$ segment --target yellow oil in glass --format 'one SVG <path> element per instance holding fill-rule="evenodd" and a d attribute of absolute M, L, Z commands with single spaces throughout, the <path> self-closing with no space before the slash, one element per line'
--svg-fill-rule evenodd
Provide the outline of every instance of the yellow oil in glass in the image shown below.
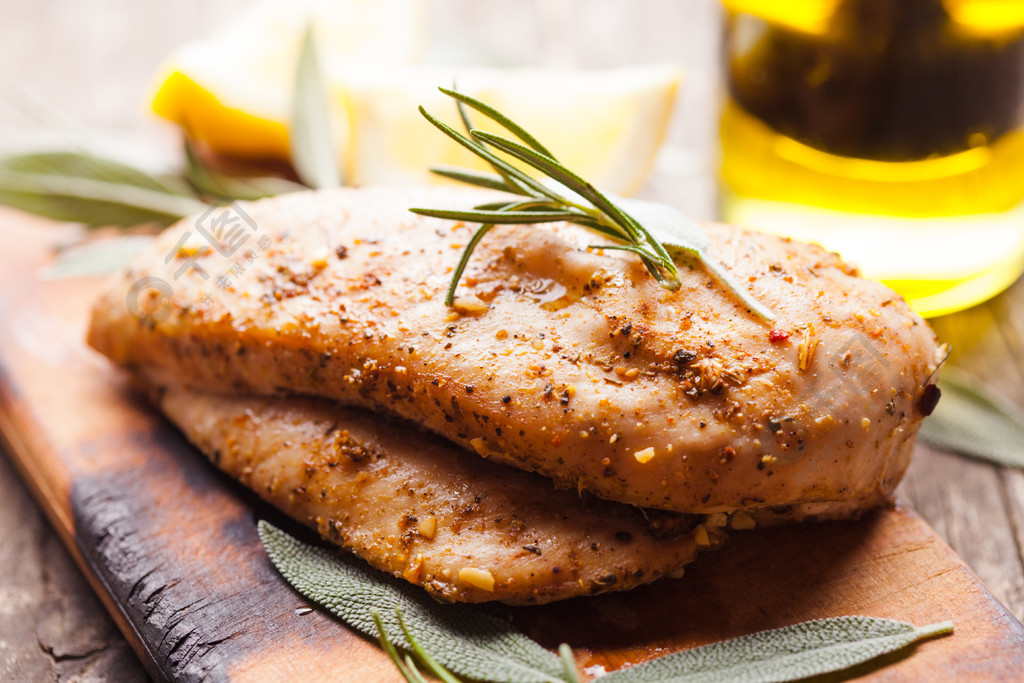
<path fill-rule="evenodd" d="M 727 97 L 720 124 L 723 214 L 728 221 L 821 243 L 899 291 L 922 315 L 937 316 L 981 302 L 1010 285 L 1024 269 L 1024 2 L 998 0 L 801 0 L 792 4 L 767 0 L 725 0 L 728 14 L 725 46 Z"/>

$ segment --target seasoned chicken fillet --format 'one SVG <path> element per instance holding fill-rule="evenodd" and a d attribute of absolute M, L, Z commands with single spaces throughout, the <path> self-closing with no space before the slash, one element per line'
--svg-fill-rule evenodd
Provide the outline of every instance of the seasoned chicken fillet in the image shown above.
<path fill-rule="evenodd" d="M 474 602 L 496 600 L 516 604 L 535 604 L 576 596 L 628 589 L 669 574 L 677 574 L 700 551 L 723 541 L 725 516 L 709 520 L 696 517 L 646 513 L 633 507 L 554 490 L 551 481 L 485 461 L 411 425 L 388 423 L 368 413 L 314 400 L 214 396 L 173 387 L 153 392 L 162 411 L 219 467 L 292 517 L 317 529 L 326 538 L 350 550 L 378 568 L 402 577 L 441 599 Z"/>
<path fill-rule="evenodd" d="M 201 221 L 187 220 L 169 230 L 112 285 L 94 308 L 89 343 L 122 365 L 142 369 L 159 384 L 183 384 L 209 392 L 315 396 L 407 418 L 488 459 L 543 474 L 561 485 L 638 506 L 692 513 L 750 510 L 762 518 L 839 517 L 885 502 L 905 470 L 922 414 L 921 399 L 940 358 L 935 335 L 898 295 L 819 247 L 721 225 L 707 225 L 713 256 L 777 317 L 771 325 L 753 315 L 699 265 L 682 268 L 682 287 L 673 293 L 660 288 L 633 254 L 585 248 L 601 238 L 576 225 L 498 226 L 484 238 L 470 261 L 453 311 L 442 302 L 451 272 L 476 226 L 416 216 L 406 210 L 412 206 L 467 208 L 497 195 L 453 188 L 343 190 L 289 195 L 244 205 L 252 238 L 230 258 L 204 240 Z"/>

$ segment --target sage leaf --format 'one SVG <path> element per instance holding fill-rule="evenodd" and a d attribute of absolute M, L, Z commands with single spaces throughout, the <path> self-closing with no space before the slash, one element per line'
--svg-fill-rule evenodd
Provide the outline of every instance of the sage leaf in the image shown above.
<path fill-rule="evenodd" d="M 306 544 L 264 521 L 259 521 L 258 532 L 270 559 L 288 582 L 301 594 L 324 607 L 351 627 L 371 637 L 379 636 L 375 614 L 386 638 L 406 651 L 412 651 L 398 615 L 417 643 L 441 665 L 457 675 L 483 680 L 501 680 L 516 683 L 549 683 L 561 680 L 562 662 L 558 656 L 515 630 L 506 622 L 463 605 L 444 605 L 434 602 L 421 590 L 388 577 L 365 565 Z"/>
<path fill-rule="evenodd" d="M 11 156 L 0 160 L 0 204 L 55 220 L 79 222 L 91 227 L 106 225 L 128 227 L 146 223 L 166 225 L 205 208 L 205 204 L 189 196 L 187 186 L 179 180 L 171 178 L 159 178 L 130 166 L 83 152 L 44 152 Z"/>
<path fill-rule="evenodd" d="M 711 274 L 729 289 L 744 305 L 761 318 L 770 321 L 775 318 L 770 310 L 749 294 L 744 286 L 733 277 L 710 252 L 710 241 L 706 233 L 697 223 L 669 205 L 650 201 L 613 197 L 614 201 L 637 220 L 641 225 L 675 257 L 681 253 L 698 259 Z"/>
<path fill-rule="evenodd" d="M 711 245 L 707 234 L 697 223 L 674 208 L 663 203 L 612 196 L 612 200 L 642 224 L 653 237 L 670 251 L 681 251 L 698 256 L 706 255 Z"/>
<path fill-rule="evenodd" d="M 189 194 L 187 186 L 172 177 L 158 177 L 129 165 L 82 151 L 55 151 L 32 153 L 10 156 L 0 160 L 0 172 L 49 176 L 62 176 L 79 178 L 119 185 L 126 185 L 164 193 L 185 196 Z"/>
<path fill-rule="evenodd" d="M 868 617 L 845 616 L 811 621 L 787 627 L 765 631 L 675 653 L 611 673 L 601 678 L 602 683 L 705 683 L 724 681 L 735 683 L 773 683 L 796 680 L 826 673 L 840 671 L 901 649 L 926 638 L 951 633 L 953 628 L 952 622 L 943 622 L 920 628 L 904 622 Z"/>
<path fill-rule="evenodd" d="M 105 239 L 91 241 L 70 247 L 60 252 L 54 262 L 42 269 L 40 277 L 45 280 L 53 280 L 80 277 L 92 277 L 108 275 L 125 267 L 135 256 L 154 242 L 154 237 L 146 235 L 124 235 Z"/>
<path fill-rule="evenodd" d="M 342 182 L 332 128 L 331 110 L 319 63 L 312 30 L 309 26 L 304 36 L 295 80 L 291 124 L 289 132 L 292 162 L 299 177 L 305 184 L 317 189 L 340 187 Z"/>
<path fill-rule="evenodd" d="M 130 227 L 150 223 L 167 226 L 186 216 L 202 211 L 207 206 L 196 199 L 128 184 L 122 184 L 66 175 L 27 173 L 13 173 L 0 170 L 0 203 L 24 211 L 55 220 L 82 223 L 89 227 L 106 226 Z"/>
<path fill-rule="evenodd" d="M 270 176 L 264 177 L 234 177 L 215 170 L 206 165 L 198 155 L 190 142 L 186 139 L 184 146 L 186 160 L 185 179 L 198 193 L 213 199 L 229 202 L 237 200 L 248 201 L 307 189 L 302 185 L 280 178 Z"/>
<path fill-rule="evenodd" d="M 295 590 L 329 610 L 350 626 L 378 640 L 407 680 L 418 680 L 419 673 L 412 657 L 401 658 L 395 646 L 418 656 L 441 680 L 451 680 L 449 672 L 481 681 L 572 683 L 579 681 L 569 646 L 562 644 L 557 655 L 513 629 L 503 621 L 464 605 L 434 603 L 422 591 L 375 571 L 361 563 L 306 544 L 262 520 L 257 530 L 272 562 Z M 704 683 L 708 682 L 765 683 L 783 682 L 844 670 L 931 637 L 953 632 L 951 621 L 919 628 L 905 622 L 861 616 L 845 616 L 805 622 L 671 654 L 603 676 L 601 680 L 613 683 Z"/>
<path fill-rule="evenodd" d="M 923 421 L 920 433 L 922 439 L 935 447 L 997 464 L 1024 469 L 1024 416 L 1018 408 L 1008 400 L 987 388 L 977 378 L 947 366 L 943 370 L 938 384 L 943 394 L 933 413 Z"/>

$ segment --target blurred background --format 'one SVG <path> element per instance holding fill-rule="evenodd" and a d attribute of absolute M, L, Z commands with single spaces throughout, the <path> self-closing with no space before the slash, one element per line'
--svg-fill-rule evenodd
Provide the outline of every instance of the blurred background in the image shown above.
<path fill-rule="evenodd" d="M 684 76 L 659 166 L 678 186 L 670 193 L 673 201 L 699 218 L 710 218 L 715 212 L 713 172 L 717 133 L 716 104 L 721 8 L 715 0 L 632 0 L 539 0 L 513 3 L 477 2 L 470 0 L 426 0 L 390 4 L 417 8 L 419 17 L 395 17 L 414 24 L 424 42 L 413 61 L 460 66 L 552 66 L 568 68 L 602 68 L 651 63 L 681 65 Z M 248 3 L 243 0 L 186 1 L 167 4 L 104 0 L 87 5 L 61 0 L 24 4 L 5 1 L 0 83 L 20 85 L 0 101 L 0 149 L 20 149 L 46 137 L 46 123 L 32 112 L 32 100 L 42 101 L 91 129 L 111 133 L 149 148 L 159 144 L 166 155 L 178 154 L 178 131 L 153 115 L 150 105 L 160 65 L 181 45 L 204 38 L 217 42 L 219 32 L 231 27 Z M 592 106 L 611 105 L 598 99 Z"/>
<path fill-rule="evenodd" d="M 593 0 L 538 0 L 508 4 L 462 0 L 350 0 L 341 3 L 222 0 L 155 5 L 106 0 L 88 5 L 52 0 L 27 5 L 6 2 L 0 78 L 0 149 L 14 151 L 53 141 L 54 130 L 83 129 L 116 141 L 125 157 L 150 168 L 181 163 L 180 132 L 153 114 L 180 125 L 210 163 L 289 161 L 288 123 L 300 42 L 311 21 L 335 122 L 338 161 L 349 185 L 425 182 L 428 163 L 471 161 L 430 130 L 414 110 L 421 103 L 455 123 L 452 106 L 432 89 L 458 75 L 461 89 L 487 100 L 551 144 L 560 159 L 608 192 L 658 197 L 700 220 L 713 218 L 820 242 L 899 291 L 926 318 L 977 305 L 1010 285 L 1024 269 L 1024 108 L 1024 4 L 1015 0 L 807 0 L 783 4 L 762 0 Z"/>

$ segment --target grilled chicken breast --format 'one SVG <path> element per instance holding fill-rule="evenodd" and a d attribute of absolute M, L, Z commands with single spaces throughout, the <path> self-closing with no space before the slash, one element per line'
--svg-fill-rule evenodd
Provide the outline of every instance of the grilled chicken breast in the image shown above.
<path fill-rule="evenodd" d="M 516 604 L 536 604 L 575 596 L 628 589 L 680 571 L 699 552 L 724 540 L 725 514 L 710 519 L 644 512 L 632 507 L 555 490 L 550 480 L 488 462 L 410 424 L 387 422 L 369 413 L 314 400 L 215 396 L 172 387 L 153 392 L 160 408 L 213 463 L 289 515 L 313 527 L 326 538 L 350 550 L 374 566 L 421 586 L 439 599 L 472 602 L 495 600 Z"/>
<path fill-rule="evenodd" d="M 476 226 L 412 215 L 408 206 L 467 208 L 494 196 L 470 190 L 434 188 L 402 191 L 371 189 L 294 194 L 242 206 L 252 239 L 236 253 L 205 241 L 202 230 L 229 224 L 224 216 L 185 221 L 168 231 L 115 282 L 94 308 L 89 343 L 122 365 L 142 369 L 159 385 L 179 384 L 209 392 L 320 397 L 407 418 L 485 458 L 542 474 L 569 488 L 640 506 L 690 513 L 748 510 L 763 519 L 845 516 L 886 501 L 907 466 L 922 412 L 919 402 L 940 358 L 935 335 L 899 296 L 819 247 L 721 225 L 708 225 L 712 255 L 778 317 L 771 325 L 752 315 L 698 264 L 683 270 L 683 286 L 676 292 L 663 291 L 629 253 L 586 249 L 600 237 L 576 225 L 498 226 L 477 247 L 452 310 L 442 303 L 451 272 Z"/>

